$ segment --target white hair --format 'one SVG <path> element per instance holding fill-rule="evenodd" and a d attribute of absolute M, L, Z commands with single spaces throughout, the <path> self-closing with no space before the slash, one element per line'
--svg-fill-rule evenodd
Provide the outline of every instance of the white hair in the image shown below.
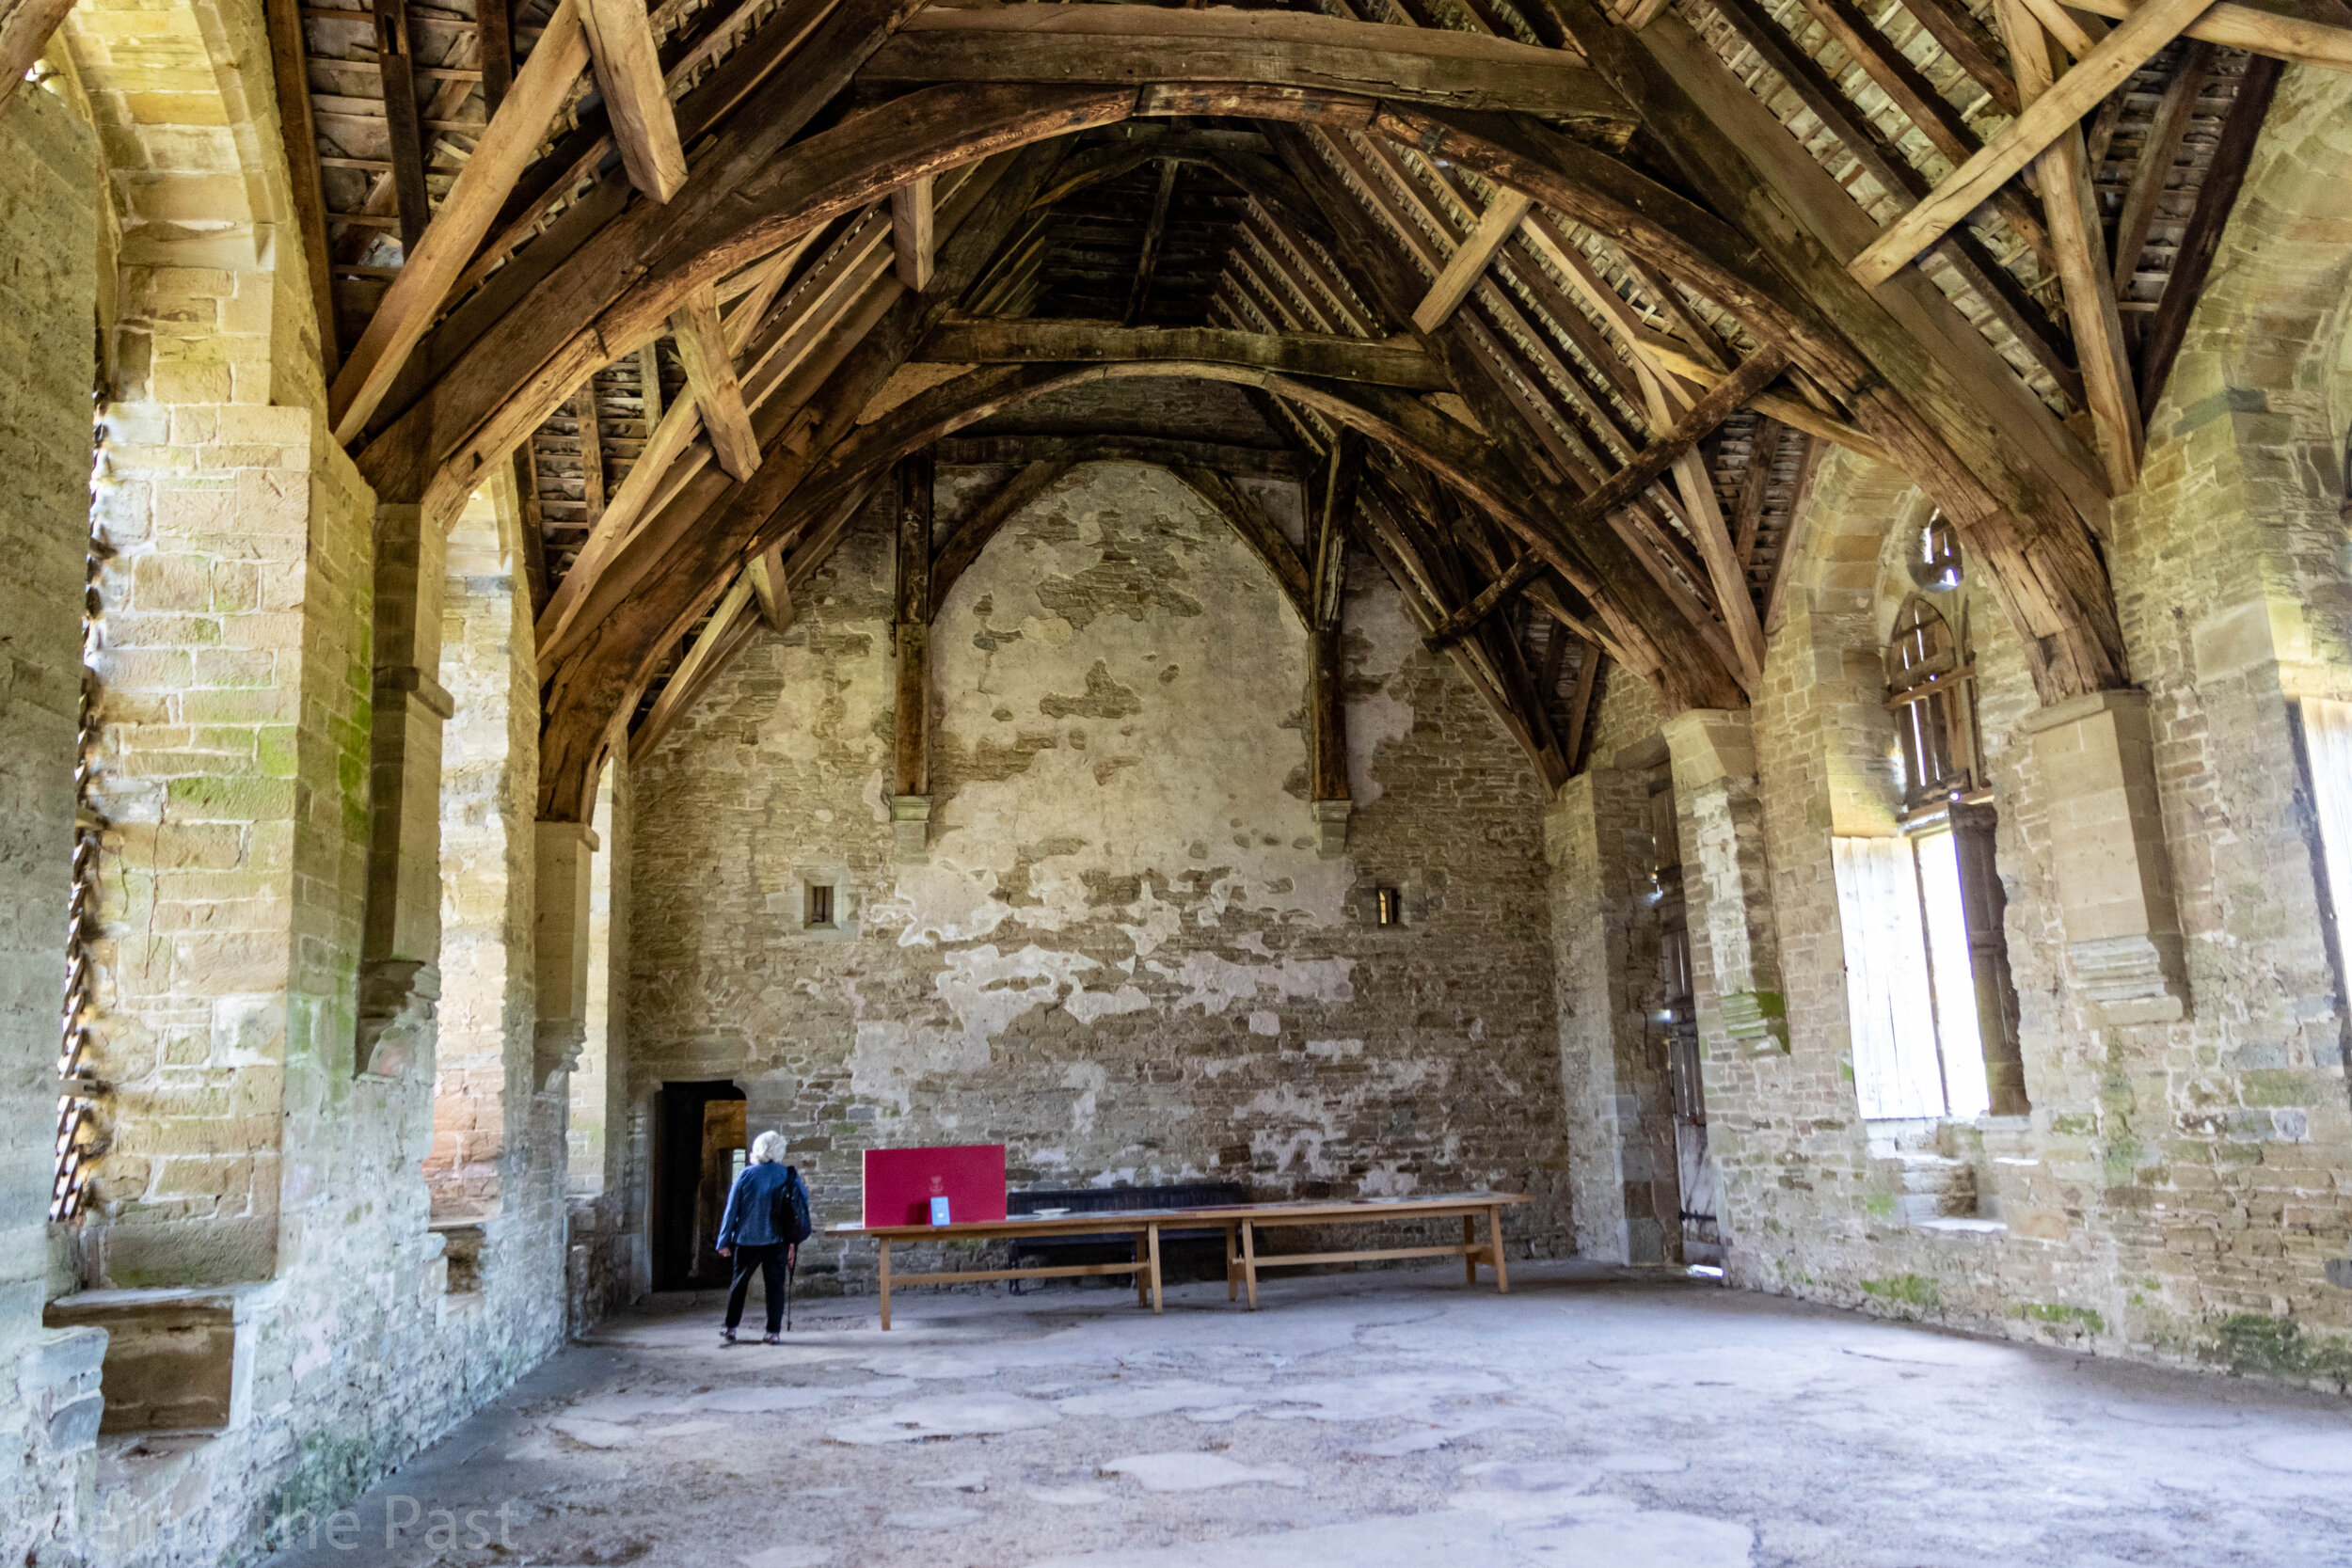
<path fill-rule="evenodd" d="M 785 1149 L 785 1141 L 780 1132 L 769 1131 L 760 1133 L 752 1145 L 750 1158 L 753 1163 L 780 1163 Z"/>

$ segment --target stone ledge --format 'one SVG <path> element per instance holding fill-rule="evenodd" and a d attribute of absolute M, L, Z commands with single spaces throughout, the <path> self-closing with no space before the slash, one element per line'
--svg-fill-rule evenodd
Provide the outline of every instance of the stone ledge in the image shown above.
<path fill-rule="evenodd" d="M 254 1309 L 272 1284 L 216 1287 L 113 1289 L 76 1292 L 48 1303 L 44 1319 L 52 1328 L 104 1329 L 106 1337 L 101 1382 L 105 1405 L 99 1433 L 216 1433 L 243 1426 L 249 1415 Z"/>

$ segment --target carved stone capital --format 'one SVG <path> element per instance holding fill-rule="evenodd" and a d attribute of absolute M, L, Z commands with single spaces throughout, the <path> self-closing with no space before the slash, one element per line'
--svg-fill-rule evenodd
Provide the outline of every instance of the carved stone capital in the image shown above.
<path fill-rule="evenodd" d="M 1338 858 L 1345 853 L 1349 824 L 1353 809 L 1352 800 L 1320 800 L 1310 803 L 1316 829 L 1316 847 L 1319 858 Z"/>
<path fill-rule="evenodd" d="M 925 863 L 928 859 L 928 836 L 933 800 L 928 795 L 892 796 L 889 800 L 895 859 L 899 863 Z"/>
<path fill-rule="evenodd" d="M 541 1093 L 551 1089 L 557 1077 L 576 1069 L 586 1037 L 586 1023 L 580 1019 L 547 1019 L 537 1024 L 534 1036 L 534 1077 Z"/>
<path fill-rule="evenodd" d="M 440 974 L 434 964 L 404 959 L 381 959 L 363 964 L 359 972 L 355 1064 L 357 1077 L 387 1082 L 403 1078 L 413 1064 L 427 1057 L 436 1029 Z"/>

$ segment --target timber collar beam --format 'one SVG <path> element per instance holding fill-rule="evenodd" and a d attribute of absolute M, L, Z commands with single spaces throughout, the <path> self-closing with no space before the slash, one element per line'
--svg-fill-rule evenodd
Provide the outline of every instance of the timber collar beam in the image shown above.
<path fill-rule="evenodd" d="M 1076 363 L 1204 361 L 1424 391 L 1451 391 L 1453 384 L 1444 372 L 1412 341 L 1382 341 L 1308 333 L 1256 333 L 1211 327 L 1136 328 L 1088 321 L 959 319 L 945 323 L 918 347 L 915 359 L 945 364 L 1022 363 L 1057 361 Z"/>
<path fill-rule="evenodd" d="M 860 71 L 860 81 L 872 85 L 987 81 L 1102 85 L 1200 83 L 1281 86 L 1459 109 L 1524 112 L 1565 122 L 1596 138 L 1621 143 L 1637 122 L 1624 100 L 1581 59 L 1562 52 L 1445 28 L 1406 28 L 1293 12 L 1233 9 L 1165 9 L 1150 6 L 1025 5 L 929 8 L 914 13 Z"/>

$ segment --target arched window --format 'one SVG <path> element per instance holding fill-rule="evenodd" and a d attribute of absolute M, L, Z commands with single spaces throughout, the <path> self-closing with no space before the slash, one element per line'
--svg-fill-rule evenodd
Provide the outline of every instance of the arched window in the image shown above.
<path fill-rule="evenodd" d="M 1995 812 L 1980 759 L 1974 666 L 1964 603 L 1948 613 L 1928 595 L 1958 588 L 1962 569 L 1957 546 L 1940 516 L 1925 526 L 1911 575 L 1920 589 L 1901 605 L 1885 651 L 1889 709 L 1898 736 L 1902 810 L 1895 836 L 1839 838 L 1833 843 L 1846 949 L 1855 1083 L 1866 1119 L 1899 1120 L 2024 1114 L 2028 1110 L 2004 930 L 2005 896 L 1994 863 Z"/>
<path fill-rule="evenodd" d="M 1914 594 L 1901 608 L 1886 655 L 1890 707 L 1895 715 L 1903 766 L 1901 784 L 1905 808 L 1910 811 L 1973 791 L 1979 783 L 1974 668 L 1965 641 L 1965 611 L 1962 613 L 1962 633 L 1957 637 L 1946 616 L 1923 595 Z"/>

